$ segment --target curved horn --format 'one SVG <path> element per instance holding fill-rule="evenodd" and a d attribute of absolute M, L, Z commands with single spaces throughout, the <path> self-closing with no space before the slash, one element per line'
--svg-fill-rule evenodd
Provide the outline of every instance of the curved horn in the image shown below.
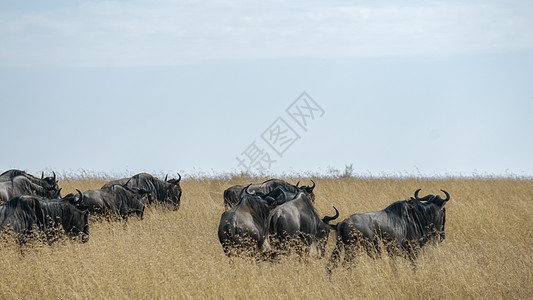
<path fill-rule="evenodd" d="M 298 181 L 296 185 L 297 189 L 299 186 L 300 181 Z"/>
<path fill-rule="evenodd" d="M 277 202 L 279 203 L 285 203 L 287 200 L 287 195 L 284 188 L 279 189 L 281 190 L 283 197 L 284 198 L 280 201 Z"/>
<path fill-rule="evenodd" d="M 443 200 L 446 201 L 450 200 L 450 196 L 449 193 L 444 190 L 440 190 L 446 195 L 446 199 Z"/>
<path fill-rule="evenodd" d="M 179 183 L 180 182 L 182 177 L 181 176 L 178 172 L 178 177 L 177 182 Z"/>
<path fill-rule="evenodd" d="M 419 190 L 415 191 L 415 200 L 422 201 L 427 201 L 435 197 L 435 196 L 430 194 L 430 195 L 425 196 L 421 198 L 419 198 L 418 194 L 421 189 L 417 189 Z"/>
<path fill-rule="evenodd" d="M 78 189 L 75 190 L 77 191 L 79 195 L 79 199 L 78 199 L 77 203 L 81 203 L 82 199 L 83 199 L 83 195 L 81 191 Z"/>
<path fill-rule="evenodd" d="M 166 174 L 164 181 L 166 182 L 168 178 L 168 174 Z"/>
<path fill-rule="evenodd" d="M 323 219 L 323 222 L 329 225 L 329 222 L 332 220 L 334 220 L 338 218 L 339 216 L 339 212 L 335 206 L 333 206 L 333 207 L 336 212 L 336 213 L 333 217 L 327 216 L 326 215 Z"/>
<path fill-rule="evenodd" d="M 445 202 L 450 200 L 450 196 L 449 193 L 444 190 L 441 189 L 442 192 L 446 195 L 446 199 L 442 199 L 440 196 L 436 196 L 441 200 L 443 201 L 441 202 Z"/>
<path fill-rule="evenodd" d="M 243 195 L 248 188 L 251 184 L 248 185 L 242 189 L 240 193 L 239 194 L 239 199 L 242 198 Z"/>
<path fill-rule="evenodd" d="M 251 195 L 255 195 L 256 192 L 254 190 L 253 193 L 249 193 L 251 192 L 247 189 L 252 185 L 250 183 L 245 189 L 246 194 Z"/>
<path fill-rule="evenodd" d="M 44 171 L 42 171 L 41 179 L 45 178 L 44 177 Z"/>
<path fill-rule="evenodd" d="M 420 200 L 419 196 L 418 198 L 418 193 L 419 193 L 421 189 L 420 188 L 416 190 L 414 194 L 416 200 Z"/>
<path fill-rule="evenodd" d="M 53 181 L 56 182 L 56 175 L 54 171 L 52 172 L 53 174 Z"/>

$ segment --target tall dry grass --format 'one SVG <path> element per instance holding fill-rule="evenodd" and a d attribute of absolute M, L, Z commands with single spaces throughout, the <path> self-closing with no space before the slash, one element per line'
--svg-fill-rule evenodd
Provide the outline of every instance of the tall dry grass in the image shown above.
<path fill-rule="evenodd" d="M 437 246 L 429 245 L 424 248 L 414 270 L 407 260 L 384 258 L 373 260 L 365 256 L 359 257 L 351 269 L 339 268 L 329 277 L 326 271 L 327 259 L 311 258 L 303 261 L 295 257 L 285 258 L 276 263 L 258 262 L 247 259 L 236 259 L 231 263 L 223 253 L 217 237 L 218 222 L 223 209 L 222 191 L 232 184 L 245 184 L 263 179 L 235 178 L 230 180 L 186 180 L 182 182 L 183 194 L 181 209 L 177 212 L 148 209 L 143 221 L 132 219 L 126 223 L 102 221 L 91 224 L 91 239 L 85 245 L 64 240 L 51 246 L 37 245 L 22 248 L 8 243 L 0 244 L 0 299 L 85 298 L 109 299 L 184 298 L 236 299 L 253 298 L 328 298 L 332 299 L 357 298 L 399 299 L 406 298 L 452 298 L 533 299 L 533 181 L 514 179 L 374 179 L 348 178 L 336 179 L 316 178 L 316 207 L 321 214 L 333 215 L 332 204 L 339 208 L 342 219 L 353 213 L 378 210 L 397 200 L 407 199 L 418 188 L 423 188 L 422 193 L 438 193 L 441 188 L 449 191 L 453 198 L 447 205 L 446 241 Z M 62 181 L 63 192 L 99 188 L 106 180 L 87 179 Z M 333 233 L 328 244 L 328 257 L 335 242 Z"/>

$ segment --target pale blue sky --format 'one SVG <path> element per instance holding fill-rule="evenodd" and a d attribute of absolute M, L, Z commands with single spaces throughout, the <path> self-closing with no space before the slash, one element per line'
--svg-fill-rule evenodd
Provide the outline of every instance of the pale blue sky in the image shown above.
<path fill-rule="evenodd" d="M 529 1 L 385 1 L 377 4 L 373 1 L 147 1 L 9 1 L 0 2 L 0 119 L 4 125 L 0 137 L 0 169 L 19 168 L 37 173 L 42 170 L 106 172 L 112 174 L 129 174 L 143 171 L 167 173 L 228 172 L 238 170 L 236 158 L 254 141 L 269 152 L 260 135 L 278 117 L 288 118 L 285 109 L 305 90 L 325 111 L 324 116 L 311 122 L 307 132 L 298 131 L 302 138 L 283 154 L 270 168 L 273 173 L 308 171 L 327 173 L 329 168 L 343 169 L 345 164 L 352 164 L 356 173 L 434 175 L 458 174 L 533 175 L 533 34 L 533 3 Z"/>

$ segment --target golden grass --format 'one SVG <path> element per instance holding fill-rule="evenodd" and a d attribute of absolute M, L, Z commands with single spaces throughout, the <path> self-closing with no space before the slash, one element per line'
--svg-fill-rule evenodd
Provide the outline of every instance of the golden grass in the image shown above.
<path fill-rule="evenodd" d="M 407 260 L 384 258 L 374 260 L 362 255 L 351 269 L 337 268 L 329 278 L 326 269 L 327 259 L 311 258 L 301 262 L 297 257 L 284 258 L 278 263 L 258 262 L 247 259 L 235 259 L 232 264 L 224 254 L 217 238 L 218 223 L 223 209 L 222 191 L 230 185 L 258 182 L 264 179 L 235 178 L 230 180 L 186 180 L 182 182 L 183 194 L 181 209 L 177 212 L 147 209 L 144 220 L 131 219 L 128 223 L 107 221 L 92 223 L 90 240 L 85 244 L 65 241 L 49 246 L 43 245 L 21 251 L 17 245 L 0 244 L 0 299 L 88 298 L 107 299 L 185 298 L 208 299 L 286 298 L 337 299 L 361 298 L 402 299 L 448 298 L 533 299 L 533 181 L 513 179 L 375 179 L 346 178 L 338 179 L 316 178 L 316 207 L 321 214 L 333 215 L 332 204 L 340 210 L 340 220 L 354 213 L 379 210 L 396 200 L 406 199 L 419 187 L 423 193 L 438 193 L 441 188 L 449 191 L 453 198 L 447 205 L 446 240 L 438 246 L 426 245 L 419 258 L 415 271 Z M 74 191 L 99 188 L 106 180 L 62 180 L 63 194 Z M 331 234 L 328 245 L 328 260 L 335 241 L 335 235 Z"/>

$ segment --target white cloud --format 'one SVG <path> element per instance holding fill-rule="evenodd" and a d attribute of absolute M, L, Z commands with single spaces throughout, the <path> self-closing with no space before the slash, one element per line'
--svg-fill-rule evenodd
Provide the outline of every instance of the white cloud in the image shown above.
<path fill-rule="evenodd" d="M 473 3 L 451 2 L 417 2 L 400 5 L 395 2 L 388 4 L 364 4 L 353 5 L 351 1 L 323 2 L 298 2 L 264 1 L 254 4 L 244 1 L 196 1 L 182 2 L 145 0 L 141 1 L 116 1 L 86 2 L 77 7 L 59 8 L 42 11 L 4 12 L 0 16 L 0 65 L 56 65 L 109 66 L 170 65 L 246 59 L 312 58 L 323 59 L 350 59 L 363 57 L 436 56 L 472 53 L 523 51 L 532 49 L 533 5 L 522 2 L 485 2 Z"/>

